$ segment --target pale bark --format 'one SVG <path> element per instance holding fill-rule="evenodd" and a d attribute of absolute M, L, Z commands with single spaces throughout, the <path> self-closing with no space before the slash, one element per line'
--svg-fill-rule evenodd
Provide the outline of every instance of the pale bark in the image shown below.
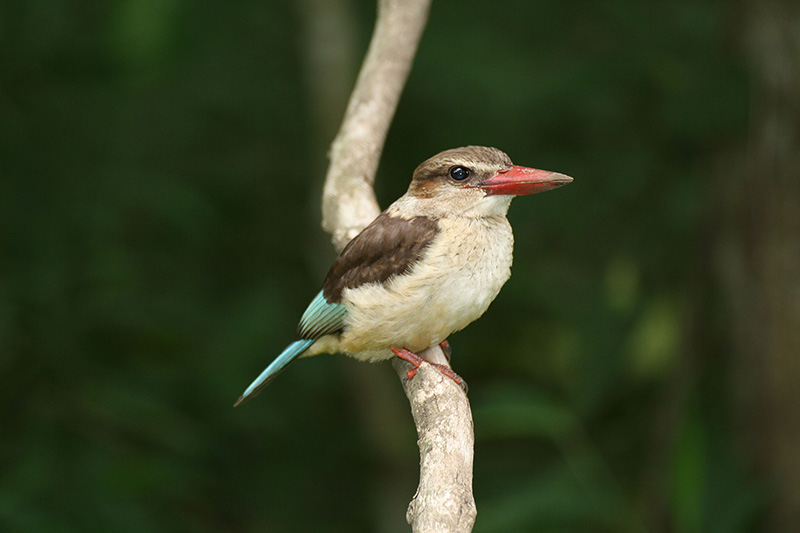
<path fill-rule="evenodd" d="M 459 385 L 431 365 L 423 364 L 411 380 L 404 379 L 411 365 L 395 357 L 394 367 L 403 380 L 404 389 L 410 403 L 418 434 L 418 443 L 420 450 L 420 480 L 419 487 L 408 509 L 407 519 L 414 532 L 467 532 L 472 530 L 477 513 L 472 490 L 474 443 L 473 422 L 468 398 Z M 420 356 L 439 364 L 449 364 L 439 345 L 426 349 Z"/>
<path fill-rule="evenodd" d="M 373 188 L 373 184 L 384 142 L 426 22 L 431 0 L 379 0 L 375 31 L 348 105 L 342 125 L 330 148 L 330 164 L 326 177 L 323 193 L 323 228 L 332 235 L 334 245 L 339 250 L 378 215 L 379 209 Z"/>
<path fill-rule="evenodd" d="M 379 0 L 375 31 L 340 129 L 330 149 L 330 161 L 323 192 L 323 228 L 330 233 L 335 247 L 339 250 L 380 213 L 373 189 L 374 180 L 383 145 L 427 19 L 431 0 Z M 420 461 L 420 485 L 407 511 L 407 519 L 414 532 L 470 532 L 476 517 L 472 486 L 474 435 L 470 404 L 461 388 L 430 365 L 423 364 L 413 379 L 405 379 L 407 369 L 405 363 L 397 362 L 395 367 L 402 379 L 419 435 Z M 440 364 L 449 364 L 440 347 L 435 346 L 419 354 Z"/>

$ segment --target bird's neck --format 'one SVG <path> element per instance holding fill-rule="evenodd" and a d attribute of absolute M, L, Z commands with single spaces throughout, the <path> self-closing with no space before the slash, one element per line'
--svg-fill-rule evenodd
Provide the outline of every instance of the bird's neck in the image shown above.
<path fill-rule="evenodd" d="M 416 217 L 426 217 L 438 220 L 444 218 L 490 218 L 505 217 L 513 197 L 500 195 L 484 197 L 476 200 L 467 198 L 468 201 L 439 200 L 435 198 L 419 198 L 407 193 L 392 204 L 387 210 L 388 215 L 408 219 Z"/>

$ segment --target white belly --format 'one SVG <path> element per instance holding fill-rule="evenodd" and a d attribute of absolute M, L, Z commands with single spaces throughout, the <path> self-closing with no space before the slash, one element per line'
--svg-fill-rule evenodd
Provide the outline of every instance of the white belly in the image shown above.
<path fill-rule="evenodd" d="M 384 285 L 372 284 L 343 291 L 342 300 L 349 312 L 344 331 L 339 339 L 339 350 L 359 359 L 384 359 L 392 356 L 388 346 L 402 347 L 417 352 L 442 341 L 455 331 L 461 330 L 484 313 L 509 277 L 512 259 L 513 237 L 509 223 L 504 217 L 487 218 L 462 218 L 444 219 L 439 221 L 442 232 L 409 274 L 396 276 Z"/>

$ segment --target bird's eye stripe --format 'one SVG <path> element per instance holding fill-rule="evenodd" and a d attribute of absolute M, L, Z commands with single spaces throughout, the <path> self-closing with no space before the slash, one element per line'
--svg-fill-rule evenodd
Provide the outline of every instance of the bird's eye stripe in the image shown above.
<path fill-rule="evenodd" d="M 470 174 L 470 169 L 460 166 L 453 166 L 449 171 L 449 176 L 453 179 L 457 181 L 462 181 L 468 178 Z"/>

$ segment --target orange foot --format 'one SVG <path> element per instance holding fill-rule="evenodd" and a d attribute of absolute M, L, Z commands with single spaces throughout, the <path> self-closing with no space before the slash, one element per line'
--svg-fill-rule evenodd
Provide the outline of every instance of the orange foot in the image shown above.
<path fill-rule="evenodd" d="M 397 348 L 390 346 L 391 351 L 399 358 L 411 364 L 414 368 L 408 371 L 405 377 L 409 380 L 413 378 L 417 373 L 418 369 L 423 362 L 430 364 L 438 369 L 444 375 L 451 379 L 462 388 L 466 394 L 468 387 L 464 379 L 462 378 L 450 368 L 444 365 L 429 362 L 415 353 L 403 348 Z"/>
<path fill-rule="evenodd" d="M 452 349 L 451 345 L 450 344 L 447 339 L 446 339 L 439 343 L 439 344 L 443 351 L 445 355 L 448 362 L 449 363 L 451 359 Z"/>

